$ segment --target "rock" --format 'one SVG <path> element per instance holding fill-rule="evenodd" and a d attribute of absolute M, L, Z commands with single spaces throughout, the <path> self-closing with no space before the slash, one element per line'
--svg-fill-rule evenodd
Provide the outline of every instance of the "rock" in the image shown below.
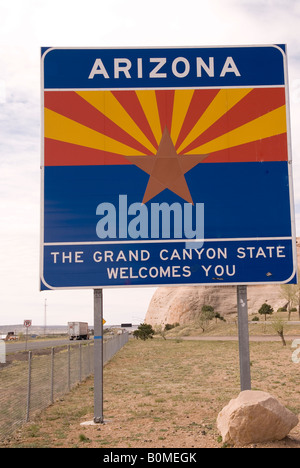
<path fill-rule="evenodd" d="M 268 393 L 260 391 L 244 391 L 239 394 L 238 398 L 231 400 L 227 406 L 219 413 L 217 420 L 217 426 L 219 431 L 223 438 L 223 442 L 236 445 L 245 445 L 262 442 L 281 440 L 286 437 L 289 433 L 298 423 L 298 417 L 288 410 L 275 398 Z"/>
<path fill-rule="evenodd" d="M 215 308 L 214 310 L 224 316 L 232 314 L 237 314 L 237 291 L 236 286 L 180 286 L 176 287 L 161 287 L 156 290 L 152 298 L 146 315 L 145 322 L 152 325 L 167 324 L 172 324 L 177 322 L 181 325 L 193 322 L 200 312 L 203 305 L 209 305 Z M 259 285 L 255 286 L 248 286 L 248 310 L 249 314 L 256 313 L 264 302 L 268 302 L 275 310 L 285 305 L 287 301 L 281 297 L 279 285 Z"/>
<path fill-rule="evenodd" d="M 203 286 L 190 286 L 180 287 L 162 287 L 157 289 L 152 298 L 146 315 L 145 322 L 153 325 L 164 324 L 173 324 L 177 322 L 183 324 L 193 322 L 199 313 L 203 305 L 212 305 L 216 311 L 228 311 L 237 312 L 236 295 L 236 287 L 232 286 L 227 287 Z"/>

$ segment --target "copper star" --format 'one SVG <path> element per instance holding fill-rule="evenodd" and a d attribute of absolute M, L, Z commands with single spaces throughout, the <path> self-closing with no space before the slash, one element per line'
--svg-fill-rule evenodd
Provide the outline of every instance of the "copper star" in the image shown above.
<path fill-rule="evenodd" d="M 126 158 L 132 163 L 137 166 L 145 172 L 150 175 L 148 183 L 142 203 L 146 203 L 164 190 L 168 189 L 178 195 L 189 203 L 194 204 L 184 175 L 186 173 L 207 157 L 207 154 L 197 155 L 178 155 L 171 138 L 167 126 L 163 133 L 156 155 L 142 156 L 127 156 Z"/>

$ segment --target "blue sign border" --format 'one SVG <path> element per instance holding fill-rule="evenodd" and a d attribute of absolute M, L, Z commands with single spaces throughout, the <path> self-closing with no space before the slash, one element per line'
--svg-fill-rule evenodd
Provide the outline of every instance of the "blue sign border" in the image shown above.
<path fill-rule="evenodd" d="M 43 67 L 52 71 L 43 76 L 43 89 L 106 89 L 177 88 L 182 87 L 186 88 L 240 86 L 275 86 L 284 85 L 285 81 L 283 62 L 285 58 L 285 46 L 270 45 L 270 46 L 248 46 L 184 48 L 134 48 L 114 49 L 106 48 L 100 49 L 50 48 L 45 51 L 42 57 Z M 205 64 L 209 67 L 210 58 L 214 58 L 214 75 L 210 76 L 206 73 L 202 73 L 201 77 L 196 74 L 197 58 L 201 58 Z M 126 59 L 131 66 L 127 74 L 120 72 L 116 79 L 114 63 L 115 57 L 119 60 Z M 232 58 L 238 69 L 240 76 L 230 73 L 221 76 L 223 68 L 228 57 Z M 172 68 L 176 66 L 173 61 L 179 58 L 186 59 L 191 71 L 186 76 L 183 72 L 184 63 L 181 59 L 177 64 L 178 76 L 174 75 Z M 96 60 L 100 60 L 103 67 L 103 73 L 95 74 L 92 79 L 90 75 Z M 153 70 L 158 67 L 157 72 Z"/>
<path fill-rule="evenodd" d="M 289 208 L 286 212 L 285 228 L 279 230 L 273 239 L 269 234 L 254 237 L 248 234 L 232 236 L 228 232 L 228 239 L 198 239 L 198 251 L 215 251 L 216 245 L 224 251 L 226 244 L 228 258 L 210 258 L 210 263 L 194 262 L 187 257 L 183 260 L 175 257 L 176 262 L 169 263 L 159 257 L 167 244 L 175 250 L 182 250 L 182 243 L 160 239 L 158 243 L 144 243 L 141 239 L 134 242 L 135 249 L 146 251 L 151 244 L 151 256 L 156 257 L 156 264 L 146 267 L 137 260 L 122 266 L 112 264 L 109 268 L 119 268 L 118 272 L 114 270 L 109 281 L 103 276 L 102 270 L 107 273 L 107 266 L 94 259 L 93 252 L 101 252 L 105 249 L 115 254 L 122 249 L 128 253 L 133 243 L 107 242 L 97 242 L 85 236 L 81 239 L 51 238 L 51 224 L 47 225 L 49 217 L 45 217 L 44 206 L 51 201 L 47 197 L 48 187 L 44 185 L 45 169 L 42 160 L 42 190 L 44 198 L 42 202 L 41 251 L 41 289 L 80 289 L 100 287 L 180 285 L 195 284 L 271 284 L 297 281 L 296 267 L 297 263 L 290 150 L 286 173 L 289 180 Z M 110 89 L 150 89 L 209 88 L 283 86 L 287 87 L 286 46 L 268 45 L 266 46 L 252 46 L 177 48 L 42 48 L 42 93 L 47 90 Z M 184 73 L 185 62 L 195 69 L 198 56 L 208 65 L 210 57 L 215 57 L 215 76 L 204 75 L 195 77 L 195 73 Z M 121 72 L 115 77 L 113 60 L 116 56 L 120 59 L 128 58 L 130 65 L 127 74 Z M 228 57 L 233 57 L 240 74 L 231 73 L 221 76 L 222 68 Z M 94 62 L 100 58 L 106 73 L 94 74 L 93 79 L 89 78 Z M 151 58 L 164 58 L 159 72 L 164 76 L 150 77 L 154 65 L 159 63 Z M 229 275 L 237 262 L 241 272 L 237 279 Z M 172 68 L 175 58 L 182 58 L 187 61 L 178 61 L 177 76 Z M 255 263 L 247 254 L 259 253 Z M 176 269 L 173 277 L 169 276 L 168 267 Z M 244 247 L 249 247 L 249 251 L 240 251 L 240 258 L 236 252 Z M 137 275 L 134 268 L 138 268 L 141 274 Z M 291 145 L 288 127 L 289 149 Z M 86 264 L 86 258 L 93 258 Z"/>

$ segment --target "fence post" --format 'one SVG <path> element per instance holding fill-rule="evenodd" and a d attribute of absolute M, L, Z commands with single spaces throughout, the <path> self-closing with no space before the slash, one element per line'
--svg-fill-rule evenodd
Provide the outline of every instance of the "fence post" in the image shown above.
<path fill-rule="evenodd" d="M 27 404 L 26 419 L 26 423 L 29 421 L 30 409 L 31 388 L 31 377 L 32 359 L 32 353 L 33 352 L 29 351 L 28 356 L 28 380 L 27 399 Z"/>
<path fill-rule="evenodd" d="M 79 382 L 81 382 L 82 378 L 82 351 L 81 342 L 79 345 Z"/>
<path fill-rule="evenodd" d="M 90 377 L 91 373 L 91 366 L 90 351 L 90 341 L 88 344 L 88 374 Z"/>
<path fill-rule="evenodd" d="M 71 369 L 70 352 L 70 345 L 68 345 L 68 388 L 69 392 L 71 388 Z"/>
<path fill-rule="evenodd" d="M 52 405 L 54 401 L 54 349 L 52 346 L 51 351 L 51 390 L 50 399 Z"/>

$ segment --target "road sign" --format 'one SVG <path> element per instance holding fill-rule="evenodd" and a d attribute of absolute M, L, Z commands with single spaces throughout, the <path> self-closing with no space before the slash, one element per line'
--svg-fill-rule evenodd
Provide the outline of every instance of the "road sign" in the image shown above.
<path fill-rule="evenodd" d="M 42 172 L 41 289 L 87 288 L 197 284 L 260 284 L 296 282 L 296 252 L 290 143 L 286 53 L 285 45 L 252 46 L 183 48 L 89 49 L 51 48 L 42 50 L 43 149 Z"/>
<path fill-rule="evenodd" d="M 24 327 L 29 328 L 32 324 L 32 320 L 24 320 Z"/>

